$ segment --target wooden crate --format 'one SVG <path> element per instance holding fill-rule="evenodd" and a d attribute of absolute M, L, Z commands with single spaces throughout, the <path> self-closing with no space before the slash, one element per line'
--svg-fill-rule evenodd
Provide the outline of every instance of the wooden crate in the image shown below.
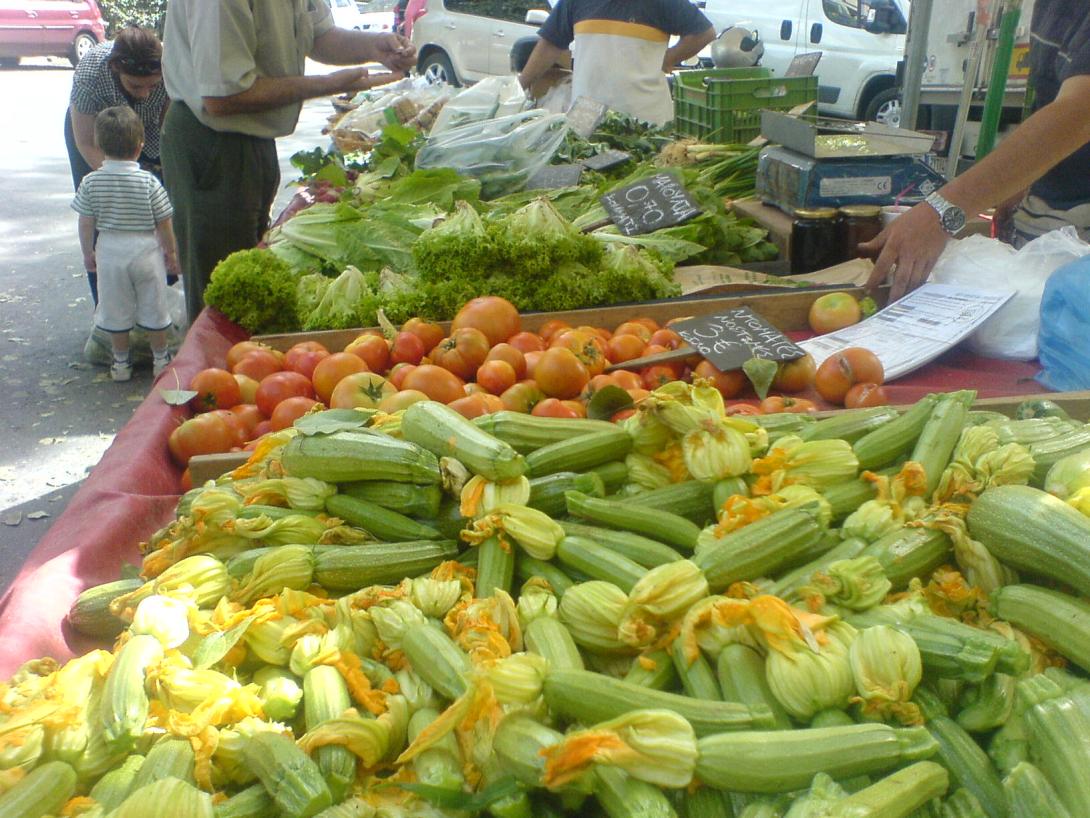
<path fill-rule="evenodd" d="M 535 332 L 548 320 L 561 319 L 574 326 L 587 325 L 612 329 L 627 320 L 644 315 L 660 323 L 673 319 L 711 314 L 722 310 L 743 306 L 748 307 L 781 331 L 807 330 L 809 309 L 814 300 L 828 292 L 828 288 L 810 288 L 798 291 L 676 299 L 565 311 L 522 314 L 522 329 Z M 331 350 L 341 350 L 362 332 L 361 328 L 355 329 L 253 336 L 257 340 L 284 351 L 300 341 L 316 340 Z M 861 287 L 837 287 L 838 291 L 848 292 L 860 299 L 866 294 Z M 439 322 L 445 331 L 449 331 L 451 322 Z M 876 293 L 876 300 L 883 303 L 884 293 Z"/>

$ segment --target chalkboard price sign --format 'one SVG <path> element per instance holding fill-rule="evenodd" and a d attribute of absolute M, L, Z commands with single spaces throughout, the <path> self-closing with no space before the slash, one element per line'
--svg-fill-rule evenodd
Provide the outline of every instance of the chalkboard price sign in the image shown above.
<path fill-rule="evenodd" d="M 714 314 L 689 319 L 670 325 L 689 345 L 722 371 L 738 369 L 749 359 L 756 358 L 777 361 L 793 360 L 806 354 L 804 350 L 745 306 Z"/>
<path fill-rule="evenodd" d="M 609 192 L 600 199 L 610 218 L 625 236 L 638 235 L 682 223 L 702 213 L 699 206 L 677 178 L 667 172 L 662 172 Z"/>

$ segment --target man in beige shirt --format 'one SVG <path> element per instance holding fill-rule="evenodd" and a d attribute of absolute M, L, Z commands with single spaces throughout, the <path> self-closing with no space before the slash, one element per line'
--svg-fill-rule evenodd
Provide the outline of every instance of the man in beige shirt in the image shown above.
<path fill-rule="evenodd" d="M 175 225 L 190 322 L 203 308 L 203 290 L 216 263 L 230 253 L 257 245 L 268 226 L 270 209 L 280 183 L 275 138 L 294 131 L 304 99 L 368 89 L 396 78 L 385 72 L 374 76 L 362 67 L 345 68 L 326 75 L 304 75 L 306 57 L 331 65 L 354 65 L 377 62 L 398 73 L 415 66 L 415 49 L 399 34 L 351 31 L 335 28 L 326 0 L 279 0 L 253 3 L 248 0 L 170 0 L 165 27 L 163 71 L 166 88 L 172 102 L 162 130 L 162 159 L 165 183 L 175 208 Z"/>

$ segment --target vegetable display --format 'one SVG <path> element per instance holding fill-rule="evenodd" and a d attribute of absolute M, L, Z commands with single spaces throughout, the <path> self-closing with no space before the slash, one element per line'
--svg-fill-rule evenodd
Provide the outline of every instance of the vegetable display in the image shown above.
<path fill-rule="evenodd" d="M 471 420 L 439 402 L 421 401 L 394 412 L 355 408 L 311 413 L 264 439 L 244 466 L 181 497 L 175 520 L 144 543 L 141 577 L 87 589 L 72 608 L 70 625 L 115 643 L 67 662 L 29 661 L 4 687 L 0 725 L 0 815 L 136 816 L 149 809 L 206 816 L 730 816 L 1076 816 L 1089 804 L 1090 699 L 1084 571 L 1090 545 L 1090 517 L 1040 488 L 1078 482 L 1072 459 L 1087 449 L 1084 424 L 1065 418 L 1012 419 L 965 410 L 972 394 L 931 395 L 909 411 L 863 409 L 821 422 L 798 415 L 729 416 L 720 391 L 701 380 L 660 385 L 618 423 L 495 412 Z"/>

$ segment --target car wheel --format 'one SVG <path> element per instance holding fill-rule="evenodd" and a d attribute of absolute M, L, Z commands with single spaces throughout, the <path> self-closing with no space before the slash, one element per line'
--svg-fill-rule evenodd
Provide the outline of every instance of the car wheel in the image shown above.
<path fill-rule="evenodd" d="M 97 40 L 92 35 L 85 32 L 78 34 L 73 43 L 69 59 L 74 68 L 87 53 L 92 48 L 97 44 Z"/>
<path fill-rule="evenodd" d="M 433 51 L 421 60 L 418 70 L 420 75 L 424 77 L 429 84 L 436 84 L 445 83 L 454 87 L 460 86 L 451 63 L 447 55 L 441 51 Z"/>
<path fill-rule="evenodd" d="M 865 121 L 873 121 L 895 128 L 900 126 L 902 108 L 899 89 L 889 88 L 875 95 L 870 101 L 867 106 L 864 117 Z"/>

